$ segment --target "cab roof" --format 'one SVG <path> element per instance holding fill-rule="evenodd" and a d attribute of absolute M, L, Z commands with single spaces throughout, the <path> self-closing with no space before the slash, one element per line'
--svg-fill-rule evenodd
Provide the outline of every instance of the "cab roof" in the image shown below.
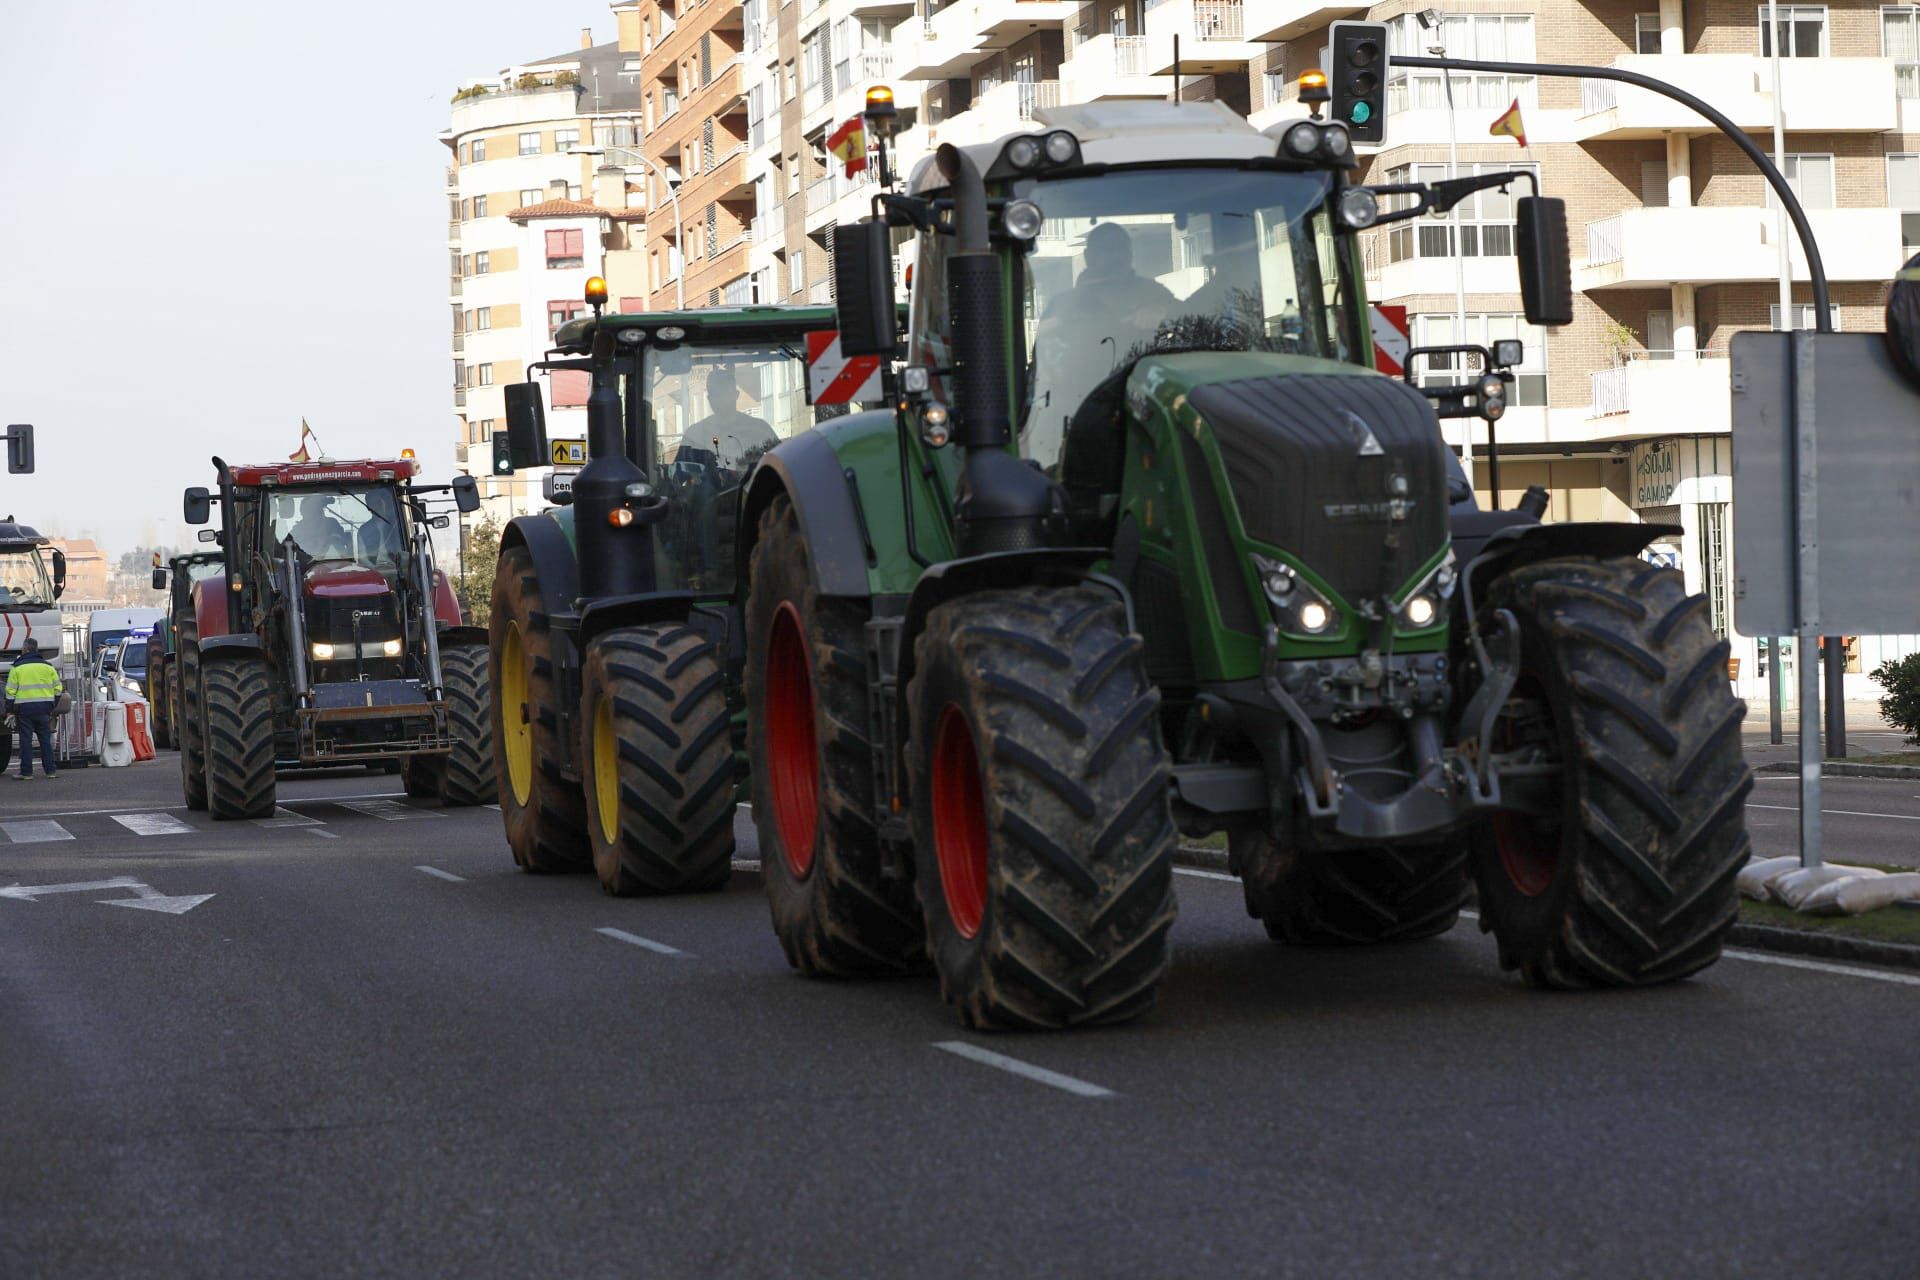
<path fill-rule="evenodd" d="M 554 348 L 579 352 L 589 348 L 600 325 L 615 331 L 640 330 L 650 335 L 661 327 L 679 327 L 686 332 L 677 342 L 698 344 L 702 341 L 739 341 L 757 338 L 792 338 L 810 331 L 838 328 L 835 310 L 831 304 L 809 305 L 770 305 L 702 308 L 635 313 L 608 313 L 597 318 L 589 315 L 566 322 L 555 333 Z"/>
<path fill-rule="evenodd" d="M 245 486 L 295 487 L 353 482 L 373 482 L 411 479 L 419 473 L 415 459 L 363 460 L 325 460 L 312 462 L 233 466 L 230 473 L 234 484 Z"/>
<path fill-rule="evenodd" d="M 48 544 L 49 539 L 30 526 L 9 520 L 0 521 L 0 550 L 13 551 L 25 550 Z"/>

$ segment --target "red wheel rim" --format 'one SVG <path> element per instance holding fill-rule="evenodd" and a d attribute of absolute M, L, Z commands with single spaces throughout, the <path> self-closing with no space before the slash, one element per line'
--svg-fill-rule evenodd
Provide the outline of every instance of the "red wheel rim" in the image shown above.
<path fill-rule="evenodd" d="M 791 601 L 781 603 L 771 624 L 766 671 L 765 717 L 769 780 L 776 826 L 786 864 L 795 878 L 807 877 L 813 863 L 818 807 L 818 771 L 812 683 L 804 633 L 797 610 Z"/>
<path fill-rule="evenodd" d="M 1557 833 L 1553 833 L 1554 843 L 1542 849 L 1540 829 L 1518 814 L 1496 813 L 1493 818 L 1493 837 L 1502 866 L 1514 888 L 1525 896 L 1536 897 L 1545 892 L 1553 881 L 1558 862 Z"/>
<path fill-rule="evenodd" d="M 932 796 L 935 851 L 948 915 L 958 933 L 967 940 L 976 936 L 984 915 L 988 875 L 988 839 L 984 796 L 976 749 L 966 720 L 958 705 L 948 704 L 939 721 L 932 767 Z"/>

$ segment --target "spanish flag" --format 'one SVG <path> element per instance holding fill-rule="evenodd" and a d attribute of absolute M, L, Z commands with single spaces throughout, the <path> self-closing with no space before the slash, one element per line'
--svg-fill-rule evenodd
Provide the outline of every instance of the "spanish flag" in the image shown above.
<path fill-rule="evenodd" d="M 302 425 L 302 431 L 299 446 L 295 452 L 289 455 L 289 461 L 297 463 L 306 463 L 312 459 L 307 447 L 307 442 L 311 434 L 310 428 L 303 418 Z"/>
<path fill-rule="evenodd" d="M 867 169 L 867 152 L 862 115 L 856 115 L 836 129 L 827 140 L 828 151 L 843 163 L 848 177 Z"/>
<path fill-rule="evenodd" d="M 1508 109 L 1489 128 L 1489 136 L 1509 136 L 1515 138 L 1521 147 L 1528 146 L 1518 99 L 1516 98 Z"/>

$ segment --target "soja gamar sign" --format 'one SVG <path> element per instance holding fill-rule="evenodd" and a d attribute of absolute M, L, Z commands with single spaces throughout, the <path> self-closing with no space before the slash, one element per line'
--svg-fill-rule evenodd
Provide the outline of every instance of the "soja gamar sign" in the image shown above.
<path fill-rule="evenodd" d="M 1680 477 L 1680 460 L 1676 440 L 1663 440 L 1636 445 L 1632 452 L 1633 488 L 1632 505 L 1637 509 L 1672 506 Z"/>

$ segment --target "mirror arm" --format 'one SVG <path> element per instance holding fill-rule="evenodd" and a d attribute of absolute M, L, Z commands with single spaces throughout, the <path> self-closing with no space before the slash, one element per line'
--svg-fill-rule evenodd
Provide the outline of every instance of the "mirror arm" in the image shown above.
<path fill-rule="evenodd" d="M 1525 178 L 1532 183 L 1535 194 L 1539 193 L 1538 177 L 1529 171 L 1509 170 L 1501 172 L 1447 179 L 1431 184 L 1393 184 L 1371 185 L 1363 188 L 1377 196 L 1406 194 L 1416 196 L 1419 202 L 1407 209 L 1381 212 L 1373 225 L 1377 226 L 1409 219 L 1428 212 L 1447 212 L 1469 195 L 1481 190 L 1496 188 L 1505 189 L 1517 179 Z"/>

